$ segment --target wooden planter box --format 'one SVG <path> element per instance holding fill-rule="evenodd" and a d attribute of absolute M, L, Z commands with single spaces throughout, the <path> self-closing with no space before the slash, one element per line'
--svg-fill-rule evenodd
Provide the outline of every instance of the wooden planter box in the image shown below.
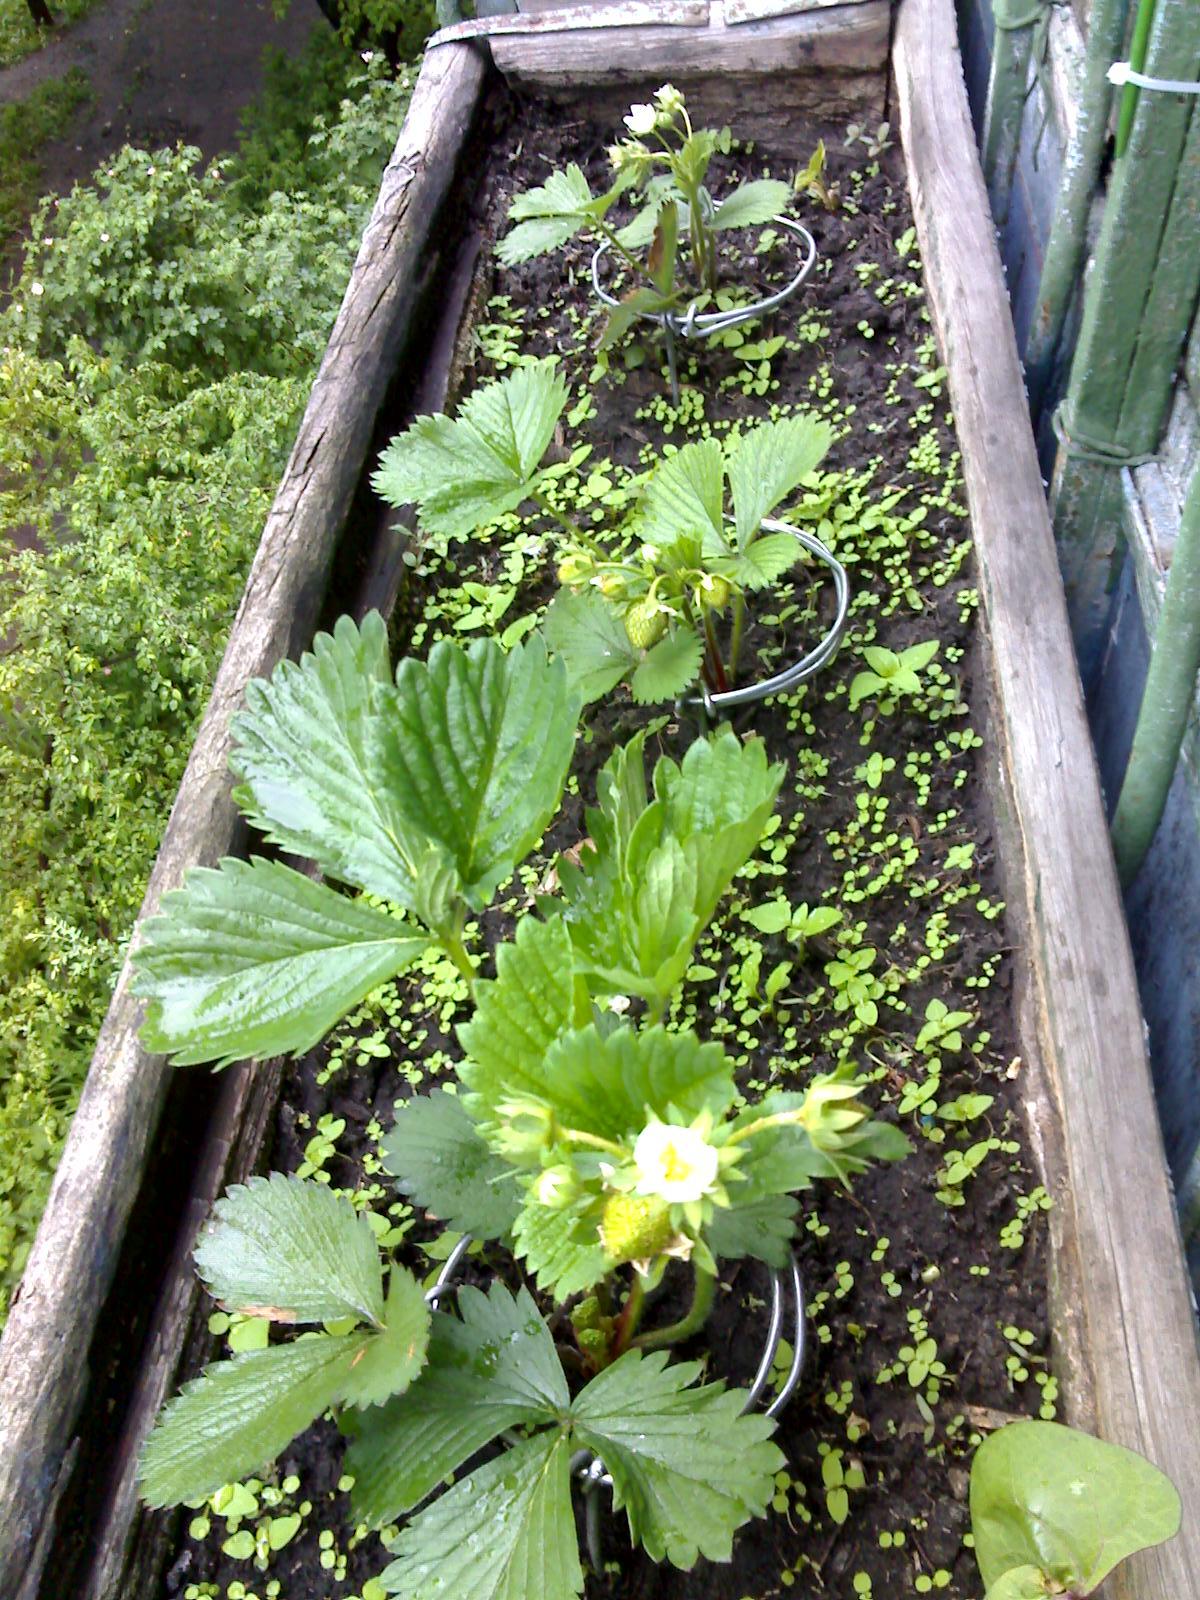
<path fill-rule="evenodd" d="M 391 602 L 399 576 L 397 541 L 358 499 L 366 463 L 389 430 L 389 392 L 401 393 L 410 412 L 439 409 L 455 368 L 477 242 L 452 233 L 459 160 L 493 62 L 511 81 L 619 113 L 636 87 L 672 78 L 705 113 L 793 158 L 796 119 L 805 115 L 899 121 L 933 316 L 950 385 L 970 504 L 997 745 L 992 776 L 1015 958 L 1029 1124 L 1051 1196 L 1055 1355 L 1069 1419 L 1146 1454 L 1174 1478 L 1188 1515 L 1200 1504 L 1200 1373 L 1193 1311 L 1151 1090 L 1138 999 L 999 262 L 967 113 L 951 0 L 904 0 L 894 18 L 886 0 L 668 0 L 504 18 L 450 30 L 430 49 L 263 538 L 142 909 L 146 917 L 193 863 L 211 865 L 244 845 L 227 778 L 228 723 L 247 682 L 310 643 L 334 572 L 367 557 L 357 610 Z M 175 1075 L 139 1047 L 128 969 L 122 974 L 29 1264 L 0 1347 L 0 1594 L 7 1600 L 51 1600 L 70 1571 L 72 1600 L 137 1600 L 157 1594 L 162 1532 L 138 1511 L 132 1471 L 140 1442 L 177 1375 L 198 1295 L 188 1258 L 213 1197 L 252 1168 L 278 1085 L 279 1067 Z M 1107 1590 L 1128 1600 L 1180 1600 L 1200 1593 L 1200 1529 L 1188 1519 L 1178 1540 L 1126 1563 Z M 147 1303 L 144 1324 L 115 1336 L 112 1307 L 124 1298 Z"/>

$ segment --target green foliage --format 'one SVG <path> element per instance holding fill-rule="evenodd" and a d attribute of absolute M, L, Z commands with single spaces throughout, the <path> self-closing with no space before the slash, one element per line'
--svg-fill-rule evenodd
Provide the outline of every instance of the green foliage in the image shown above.
<path fill-rule="evenodd" d="M 428 1096 L 413 1096 L 403 1106 L 383 1147 L 385 1168 L 396 1177 L 398 1188 L 439 1218 L 452 1230 L 484 1239 L 503 1236 L 511 1229 L 517 1214 L 519 1198 L 509 1165 L 490 1151 L 477 1127 L 456 1097 L 438 1089 Z M 537 927 L 528 920 L 523 927 Z"/>
<path fill-rule="evenodd" d="M 393 1266 L 386 1303 L 382 1291 L 382 1265 L 370 1230 L 349 1202 L 314 1181 L 274 1176 L 229 1191 L 196 1255 L 201 1272 L 231 1310 L 252 1311 L 281 1322 L 329 1320 L 346 1316 L 369 1325 L 366 1331 L 315 1334 L 213 1364 L 166 1407 L 143 1450 L 138 1472 L 144 1499 L 162 1507 L 200 1499 L 275 1457 L 304 1428 L 336 1401 L 369 1408 L 405 1391 L 424 1364 L 431 1317 L 418 1285 L 409 1273 Z"/>
<path fill-rule="evenodd" d="M 538 470 L 569 395 L 553 358 L 521 367 L 501 381 L 476 390 L 463 404 L 455 420 L 441 415 L 421 417 L 389 444 L 371 481 L 376 492 L 391 505 L 419 504 L 423 528 L 443 539 L 466 536 L 489 524 L 536 493 L 545 476 Z"/>
<path fill-rule="evenodd" d="M 850 708 L 855 709 L 867 698 L 878 698 L 880 711 L 886 713 L 893 709 L 901 697 L 912 697 L 921 693 L 923 686 L 920 673 L 932 660 L 940 647 L 938 639 L 918 643 L 898 653 L 882 647 L 867 646 L 861 651 L 870 669 L 856 674 L 850 686 Z"/>
<path fill-rule="evenodd" d="M 615 1504 L 627 1512 L 632 1537 L 655 1557 L 689 1568 L 700 1554 L 728 1560 L 733 1530 L 766 1507 L 782 1456 L 769 1439 L 774 1423 L 760 1415 L 739 1415 L 743 1396 L 718 1384 L 695 1387 L 699 1364 L 666 1367 L 666 1356 L 629 1352 L 571 1399 L 552 1340 L 526 1290 L 514 1297 L 498 1284 L 486 1295 L 467 1287 L 458 1296 L 463 1320 L 435 1313 L 428 1367 L 407 1396 L 354 1423 L 350 1460 L 356 1513 L 377 1526 L 415 1506 L 480 1448 L 503 1432 L 521 1426 L 539 1430 L 466 1478 L 407 1523 L 393 1547 L 394 1561 L 381 1577 L 387 1591 L 416 1598 L 435 1576 L 447 1596 L 570 1597 L 582 1589 L 566 1467 L 574 1447 L 595 1451 L 614 1478 Z"/>
<path fill-rule="evenodd" d="M 328 875 L 395 904 L 415 920 L 409 922 L 355 901 L 279 863 L 224 861 L 218 871 L 195 869 L 148 923 L 134 959 L 136 992 L 148 999 L 144 1037 L 151 1048 L 173 1052 L 177 1062 L 226 1061 L 307 1049 L 367 994 L 417 960 L 433 939 L 473 978 L 461 940 L 468 907 L 480 910 L 536 842 L 558 805 L 574 742 L 578 703 L 566 688 L 565 674 L 536 638 L 505 653 L 493 639 L 476 640 L 466 651 L 447 640 L 436 644 L 427 662 L 405 659 L 390 682 L 385 623 L 373 612 L 360 627 L 345 617 L 296 664 L 286 661 L 247 692 L 248 711 L 235 719 L 237 799 L 253 824 L 292 854 L 311 857 Z"/>
<path fill-rule="evenodd" d="M 558 573 L 565 588 L 547 612 L 543 631 L 587 699 L 595 699 L 628 677 L 635 700 L 644 703 L 673 699 L 694 683 L 702 666 L 710 689 L 723 689 L 736 679 L 740 621 L 727 661 L 717 648 L 711 617 L 733 605 L 740 620 L 748 592 L 766 589 L 800 560 L 801 546 L 789 532 L 763 533 L 761 523 L 813 472 L 833 442 L 829 425 L 809 414 L 754 425 L 723 446 L 713 438 L 691 443 L 656 463 L 627 528 L 616 530 L 608 549 L 590 533 L 567 545 Z M 727 491 L 733 512 L 724 513 Z"/>
<path fill-rule="evenodd" d="M 761 838 L 784 775 L 782 764 L 769 765 L 762 741 L 741 742 L 729 729 L 692 744 L 680 766 L 664 756 L 655 767 L 652 800 L 646 789 L 642 734 L 614 754 L 599 776 L 599 808 L 587 812 L 587 825 L 592 843 L 582 851 L 577 865 L 562 859 L 558 868 L 564 915 L 578 963 L 605 990 L 642 996 L 658 1016 L 689 965 L 694 946 L 720 899 Z"/>
<path fill-rule="evenodd" d="M 582 231 L 609 245 L 628 277 L 620 303 L 611 311 L 600 348 L 606 348 L 624 336 L 638 315 L 653 315 L 678 308 L 689 299 L 702 307 L 717 288 L 716 232 L 768 223 L 791 202 L 791 186 L 778 180 L 760 179 L 745 183 L 716 203 L 705 184 L 714 154 L 731 149 L 731 130 L 694 129 L 681 94 L 669 83 L 656 92 L 653 104 L 634 105 L 624 120 L 630 134 L 608 150 L 615 180 L 605 192 L 595 197 L 584 173 L 576 164 L 551 174 L 546 183 L 515 197 L 508 213 L 515 226 L 496 248 L 501 263 L 512 266 L 559 247 Z M 616 231 L 607 219 L 616 202 L 635 194 L 641 204 L 632 221 Z"/>
<path fill-rule="evenodd" d="M 1057 1423 L 1026 1420 L 1002 1428 L 980 1445 L 971 1468 L 970 1505 L 976 1553 L 988 1600 L 1022 1600 L 1065 1591 L 1082 1596 L 1092 1593 L 1124 1558 L 1175 1536 L 1181 1521 L 1180 1497 L 1166 1475 L 1138 1454 Z"/>
<path fill-rule="evenodd" d="M 26 0 L 0 0 L 0 67 L 9 65 L 37 51 L 55 36 L 34 24 Z M 95 5 L 95 0 L 55 0 L 50 11 L 59 25 L 70 24 L 85 15 Z"/>
<path fill-rule="evenodd" d="M 361 78 L 288 165 L 276 193 L 269 179 L 270 111 L 259 118 L 255 187 L 240 188 L 238 159 L 225 164 L 221 182 L 182 176 L 186 163 L 175 153 L 117 160 L 132 206 L 128 217 L 114 215 L 108 177 L 64 201 L 63 222 L 80 253 L 66 246 L 53 211 L 46 209 L 0 329 L 0 513 L 6 526 L 30 526 L 31 546 L 12 558 L 0 598 L 0 632 L 14 644 L 0 658 L 0 893 L 6 912 L 0 943 L 0 1288 L 4 1299 L 19 1275 L 120 960 L 257 541 L 408 95 L 409 79 Z M 203 305 L 224 307 L 216 330 L 227 349 L 246 347 L 273 326 L 279 347 L 246 351 L 251 370 L 241 370 L 184 330 L 195 285 Z M 236 258 L 269 292 L 274 311 L 228 304 L 219 281 L 223 263 Z M 125 296 L 157 281 L 167 285 L 162 307 L 148 307 L 144 333 L 126 322 Z M 68 332 L 82 326 L 109 340 L 114 354 L 101 356 Z M 195 366 L 142 359 L 155 340 Z M 140 239 L 136 228 L 152 216 L 160 230 Z M 246 251 L 268 254 L 267 264 L 246 264 Z M 47 301 L 64 310 L 62 323 L 44 313 Z"/>

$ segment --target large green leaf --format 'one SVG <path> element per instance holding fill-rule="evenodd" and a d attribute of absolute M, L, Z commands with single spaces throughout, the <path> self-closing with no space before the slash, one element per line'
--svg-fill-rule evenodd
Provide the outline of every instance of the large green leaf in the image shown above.
<path fill-rule="evenodd" d="M 720 554 L 728 550 L 723 521 L 724 459 L 719 442 L 711 438 L 686 444 L 674 454 L 663 459 L 653 470 L 637 510 L 638 530 L 643 539 L 653 544 L 668 545 L 685 533 L 701 536 L 705 551 Z"/>
<path fill-rule="evenodd" d="M 392 1266 L 383 1329 L 372 1336 L 363 1349 L 353 1360 L 339 1396 L 345 1404 L 362 1408 L 380 1406 L 391 1397 L 403 1394 L 424 1366 L 429 1338 L 431 1314 L 421 1286 L 410 1272 L 398 1266 Z"/>
<path fill-rule="evenodd" d="M 614 1507 L 626 1510 L 632 1536 L 656 1560 L 666 1559 L 679 1568 L 691 1568 L 699 1555 L 718 1561 L 730 1560 L 733 1532 L 751 1517 L 763 1514 L 774 1492 L 774 1476 L 786 1463 L 782 1452 L 770 1441 L 775 1422 L 761 1413 L 740 1414 L 745 1396 L 718 1383 L 690 1389 L 701 1370 L 699 1362 L 668 1365 L 665 1351 L 646 1356 L 629 1351 L 589 1383 L 571 1406 L 577 1437 L 600 1457 L 613 1479 Z"/>
<path fill-rule="evenodd" d="M 792 190 L 789 184 L 780 180 L 758 179 L 741 184 L 716 206 L 710 225 L 714 230 L 763 224 L 773 220 L 786 209 L 792 197 Z"/>
<path fill-rule="evenodd" d="M 664 757 L 655 769 L 655 799 L 647 804 L 643 783 L 638 795 L 641 811 L 635 817 L 626 798 L 620 817 L 614 809 L 615 786 L 607 766 L 598 786 L 602 805 L 586 817 L 594 848 L 582 853 L 578 867 L 559 863 L 564 912 L 580 965 L 611 987 L 661 1003 L 685 974 L 695 944 L 727 886 L 761 839 L 784 773 L 782 765 L 769 766 L 761 740 L 743 744 L 728 729 L 692 743 L 681 766 Z M 620 756 L 622 771 L 630 764 Z"/>
<path fill-rule="evenodd" d="M 785 1269 L 789 1262 L 791 1244 L 795 1236 L 799 1202 L 788 1194 L 756 1192 L 744 1183 L 731 1182 L 729 1186 L 730 1207 L 716 1209 L 705 1230 L 705 1240 L 717 1260 L 757 1259 L 776 1269 Z"/>
<path fill-rule="evenodd" d="M 416 1505 L 468 1459 L 506 1429 L 553 1420 L 569 1405 L 569 1394 L 552 1340 L 527 1289 L 521 1288 L 515 1297 L 497 1283 L 486 1293 L 466 1285 L 456 1296 L 462 1319 L 445 1313 L 434 1314 L 428 1365 L 406 1396 L 347 1424 L 353 1436 L 347 1468 L 353 1474 L 355 1514 L 375 1527 L 389 1523 Z"/>
<path fill-rule="evenodd" d="M 232 722 L 237 747 L 230 764 L 243 780 L 234 796 L 253 825 L 290 853 L 314 860 L 326 874 L 411 909 L 414 866 L 429 844 L 406 823 L 397 799 L 377 774 L 378 712 L 392 685 L 386 626 L 374 611 L 357 627 L 350 617 L 339 618 L 332 636 L 319 633 L 299 664 L 281 661 L 270 680 L 253 680 L 246 688 L 246 710 Z"/>
<path fill-rule="evenodd" d="M 729 450 L 728 471 L 731 484 L 737 547 L 742 551 L 758 536 L 761 520 L 772 512 L 822 460 L 833 442 L 833 432 L 828 423 L 813 414 L 804 414 L 759 424 L 743 434 Z"/>
<path fill-rule="evenodd" d="M 372 1335 L 362 1332 L 340 1337 L 315 1335 L 213 1364 L 168 1404 L 145 1445 L 139 1467 L 142 1495 L 151 1506 L 162 1507 L 199 1499 L 271 1461 L 301 1432 L 337 1400 L 354 1360 L 363 1352 Z"/>
<path fill-rule="evenodd" d="M 425 664 L 408 658 L 399 664 L 396 688 L 383 716 L 381 762 L 388 784 L 400 796 L 404 815 L 455 864 L 466 901 L 481 910 L 537 841 L 558 806 L 574 743 L 580 699 L 569 687 L 563 663 L 549 660 L 543 642 L 536 636 L 506 653 L 495 639 L 477 639 L 466 652 L 450 641 L 438 641 Z"/>
<path fill-rule="evenodd" d="M 489 1122 L 496 1105 L 504 1099 L 526 1094 L 541 1098 L 545 1089 L 544 1057 L 553 1042 L 572 1027 L 577 1017 L 586 1011 L 586 996 L 575 974 L 570 936 L 559 919 L 543 922 L 528 916 L 519 921 L 514 940 L 496 949 L 496 979 L 476 981 L 474 1018 L 459 1028 L 459 1039 L 468 1056 L 458 1070 L 466 1090 L 465 1103 L 478 1122 Z"/>
<path fill-rule="evenodd" d="M 429 947 L 426 933 L 384 912 L 346 897 L 280 864 L 254 858 L 249 864 L 227 858 L 217 870 L 198 868 L 189 872 L 183 888 L 164 895 L 160 914 L 145 924 L 143 940 L 135 954 L 135 992 L 148 1000 L 142 1038 L 148 1049 L 172 1053 L 176 1063 L 227 1062 L 306 1050 L 320 1040 L 343 1014 L 374 989 L 413 963 Z"/>
<path fill-rule="evenodd" d="M 405 1527 L 392 1547 L 395 1558 L 378 1580 L 387 1592 L 412 1600 L 431 1600 L 436 1595 L 488 1600 L 572 1600 L 584 1588 L 570 1493 L 570 1439 L 567 1433 L 549 1431 L 520 1442 L 452 1488 Z"/>
<path fill-rule="evenodd" d="M 357 1212 L 347 1197 L 318 1182 L 274 1173 L 232 1188 L 218 1201 L 194 1251 L 197 1269 L 213 1296 L 228 1308 L 282 1321 L 321 1322 L 351 1316 L 379 1327 L 384 1323 L 384 1295 L 379 1250 L 365 1216 Z"/>
<path fill-rule="evenodd" d="M 738 559 L 735 574 L 738 584 L 751 591 L 767 587 L 776 581 L 798 561 L 804 552 L 803 545 L 792 535 L 783 531 L 763 535 L 751 541 Z"/>
<path fill-rule="evenodd" d="M 988 1592 L 1012 1569 L 1037 1567 L 1076 1593 L 1090 1594 L 1124 1557 L 1173 1537 L 1181 1522 L 1180 1496 L 1164 1473 L 1136 1453 L 1056 1423 L 1025 1420 L 1008 1426 L 989 1437 L 976 1453 L 971 1472 L 970 1504 L 977 1559 Z"/>
<path fill-rule="evenodd" d="M 565 170 L 553 172 L 544 184 L 516 196 L 509 209 L 509 219 L 517 224 L 496 246 L 497 257 L 504 266 L 513 266 L 561 246 L 595 218 L 596 209 L 586 176 L 577 164 L 571 162 Z"/>
<path fill-rule="evenodd" d="M 517 507 L 540 482 L 539 467 L 569 394 L 553 357 L 519 367 L 506 377 L 473 392 L 453 420 L 443 415 L 421 417 L 388 445 L 372 478 L 372 487 L 389 505 L 419 505 L 422 525 L 428 532 L 447 538 L 467 536 Z"/>
<path fill-rule="evenodd" d="M 521 1200 L 511 1165 L 492 1153 L 458 1098 L 439 1089 L 426 1096 L 413 1096 L 399 1111 L 395 1125 L 383 1143 L 384 1165 L 396 1177 L 399 1190 L 455 1231 L 470 1234 L 479 1239 L 501 1238 L 510 1231 Z"/>
<path fill-rule="evenodd" d="M 564 661 L 570 681 L 586 704 L 601 698 L 637 666 L 639 654 L 630 643 L 620 619 L 614 608 L 593 588 L 578 593 L 562 590 L 554 597 L 543 618 L 542 629 L 550 649 Z"/>

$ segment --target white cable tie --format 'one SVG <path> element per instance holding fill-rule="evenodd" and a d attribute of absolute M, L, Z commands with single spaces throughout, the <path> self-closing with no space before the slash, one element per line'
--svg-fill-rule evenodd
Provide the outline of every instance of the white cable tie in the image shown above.
<path fill-rule="evenodd" d="M 1134 70 L 1129 62 L 1116 62 L 1108 69 L 1107 78 L 1113 84 L 1119 87 L 1131 85 L 1141 89 L 1173 94 L 1187 94 L 1200 95 L 1200 82 L 1189 82 L 1151 77 Z"/>

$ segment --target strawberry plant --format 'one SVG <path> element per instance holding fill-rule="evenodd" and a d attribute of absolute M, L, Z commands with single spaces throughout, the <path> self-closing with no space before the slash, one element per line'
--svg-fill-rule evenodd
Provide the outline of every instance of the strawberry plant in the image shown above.
<path fill-rule="evenodd" d="M 558 248 L 583 231 L 619 259 L 627 280 L 622 296 L 609 315 L 600 347 L 617 343 L 639 316 L 660 317 L 686 308 L 693 316 L 710 303 L 718 285 L 717 235 L 723 231 L 759 225 L 776 219 L 792 198 L 786 182 L 764 178 L 743 183 L 718 203 L 706 187 L 713 155 L 731 150 L 731 130 L 694 129 L 682 95 L 669 83 L 658 90 L 651 103 L 634 105 L 624 121 L 629 134 L 608 149 L 614 183 L 603 193 L 595 196 L 581 168 L 573 163 L 514 200 L 508 213 L 515 226 L 497 247 L 501 263 L 511 266 Z M 635 198 L 640 205 L 632 221 L 616 229 L 608 218 L 621 198 Z"/>
<path fill-rule="evenodd" d="M 142 1492 L 154 1506 L 203 1501 L 277 1452 L 330 1406 L 349 1435 L 356 1516 L 377 1527 L 408 1515 L 379 1584 L 415 1600 L 435 1581 L 446 1599 L 572 1597 L 583 1588 L 569 1488 L 577 1457 L 598 1463 L 636 1544 L 678 1566 L 729 1557 L 733 1532 L 770 1503 L 783 1456 L 768 1439 L 775 1423 L 721 1383 L 698 1385 L 699 1363 L 668 1364 L 667 1349 L 699 1331 L 710 1313 L 723 1259 L 789 1266 L 800 1192 L 821 1176 L 847 1183 L 873 1160 L 899 1160 L 909 1145 L 896 1128 L 870 1119 L 848 1071 L 815 1078 L 806 1091 L 743 1100 L 723 1046 L 660 1022 L 719 900 L 766 832 L 784 770 L 726 729 L 657 764 L 650 796 L 641 733 L 602 769 L 590 845 L 557 865 L 559 886 L 496 952 L 494 977 L 479 977 L 462 941 L 466 911 L 481 909 L 543 830 L 559 799 L 579 704 L 542 645 L 436 644 L 428 660 L 389 670 L 383 622 L 370 616 L 360 630 L 345 618 L 303 661 L 249 687 L 234 759 L 243 810 L 271 840 L 362 895 L 354 899 L 274 861 L 227 862 L 168 897 L 136 957 L 149 1043 L 191 1063 L 304 1049 L 369 990 L 439 943 L 472 983 L 473 1017 L 459 1028 L 458 1085 L 411 1098 L 383 1147 L 400 1189 L 454 1232 L 504 1244 L 547 1302 L 570 1309 L 562 1355 L 528 1287 L 456 1288 L 457 1314 L 433 1309 L 406 1268 L 389 1264 L 354 1205 L 314 1179 L 274 1175 L 229 1192 L 197 1249 L 197 1268 L 228 1315 L 325 1329 L 216 1363 L 166 1408 L 141 1457 Z M 647 1296 L 677 1259 L 693 1272 L 692 1309 L 673 1325 L 642 1327 Z M 619 1019 L 604 1003 L 619 992 L 640 998 L 641 1014 Z M 460 1481 L 418 1511 L 449 1475 Z"/>
<path fill-rule="evenodd" d="M 563 588 L 545 617 L 544 634 L 585 702 L 601 697 L 625 679 L 639 704 L 671 700 L 701 680 L 709 693 L 728 693 L 737 682 L 749 594 L 766 590 L 809 553 L 830 565 L 839 581 L 840 618 L 809 662 L 824 662 L 835 648 L 845 605 L 844 574 L 819 542 L 769 518 L 821 462 L 833 439 L 827 423 L 806 414 L 753 426 L 723 445 L 711 439 L 690 444 L 654 464 L 630 517 L 603 534 L 586 530 L 558 506 L 551 487 L 564 468 L 542 465 L 569 395 L 552 359 L 532 363 L 475 392 L 455 417 L 421 417 L 386 448 L 372 484 L 390 505 L 418 505 L 422 534 L 439 548 L 474 535 L 527 502 L 552 519 L 561 532 L 558 576 Z M 717 618 L 732 617 L 728 651 L 718 640 Z M 577 464 L 587 447 L 570 457 Z"/>

